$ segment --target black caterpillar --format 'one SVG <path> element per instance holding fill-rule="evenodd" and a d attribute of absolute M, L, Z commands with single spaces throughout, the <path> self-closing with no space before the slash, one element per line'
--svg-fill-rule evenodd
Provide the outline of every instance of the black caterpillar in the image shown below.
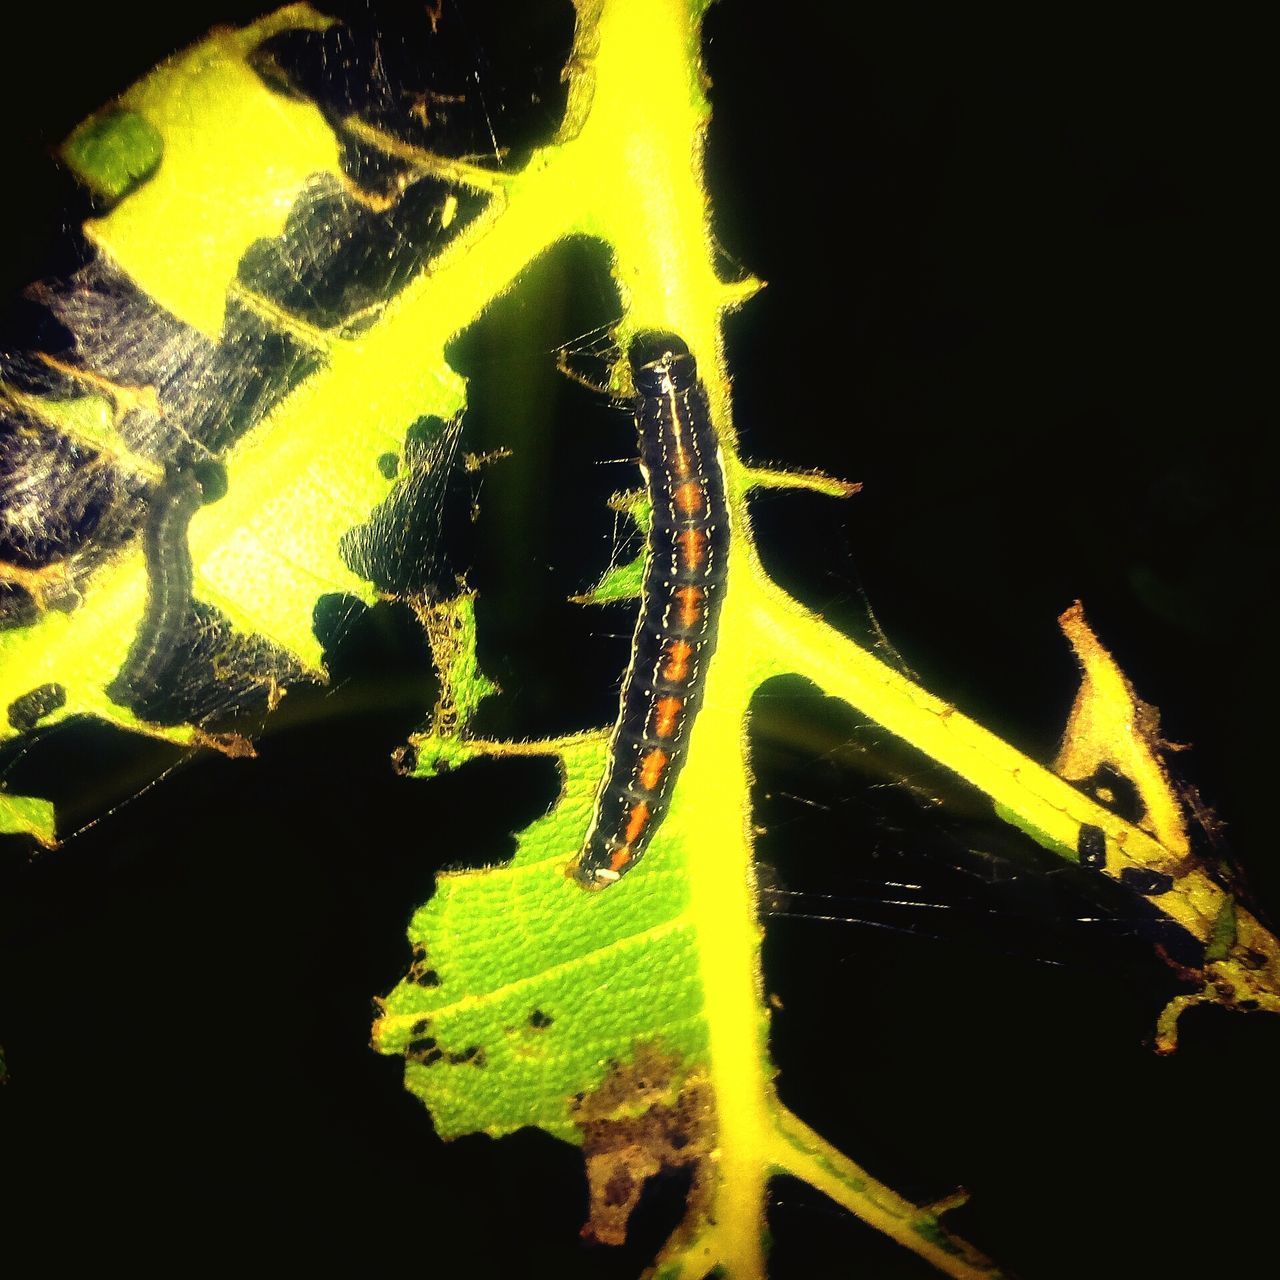
<path fill-rule="evenodd" d="M 143 533 L 143 547 L 148 579 L 147 608 L 125 662 L 108 689 L 108 696 L 144 715 L 150 707 L 165 695 L 166 674 L 177 657 L 180 638 L 191 607 L 193 571 L 187 539 L 188 525 L 203 499 L 202 487 L 193 472 L 187 469 L 173 469 L 151 501 Z"/>
<path fill-rule="evenodd" d="M 641 604 L 607 765 L 584 846 L 571 871 L 583 886 L 597 889 L 615 882 L 640 859 L 663 819 L 687 750 L 688 736 L 701 701 L 704 671 L 713 651 L 729 552 L 729 526 L 722 465 L 705 393 L 687 345 L 673 334 L 651 333 L 638 336 L 628 351 L 637 396 L 634 404 L 641 463 L 653 512 L 642 587 Z"/>

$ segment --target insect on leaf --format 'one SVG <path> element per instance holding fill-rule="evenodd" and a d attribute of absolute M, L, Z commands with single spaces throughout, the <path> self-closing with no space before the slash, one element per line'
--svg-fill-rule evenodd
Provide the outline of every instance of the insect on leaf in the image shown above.
<path fill-rule="evenodd" d="M 0 637 L 0 702 L 9 707 L 6 738 L 83 714 L 176 743 L 247 754 L 249 743 L 217 725 L 275 706 L 288 684 L 325 678 L 315 610 L 325 597 L 342 593 L 370 603 L 381 589 L 426 591 L 434 564 L 418 564 L 401 537 L 394 571 L 379 566 L 376 546 L 415 503 L 430 517 L 456 447 L 461 384 L 442 361 L 421 358 L 429 338 L 410 310 L 396 322 L 386 309 L 452 222 L 456 232 L 480 200 L 419 187 L 395 205 L 358 185 L 342 166 L 342 142 L 315 104 L 272 83 L 252 64 L 268 45 L 329 31 L 334 19 L 298 4 L 240 30 L 223 29 L 161 66 L 70 136 L 62 158 L 96 195 L 101 210 L 83 228 L 97 255 L 69 280 L 39 284 L 30 292 L 71 338 L 6 355 L 0 377 L 4 422 L 3 541 L 0 556 L 6 626 Z M 400 224 L 426 218 L 436 234 L 409 239 Z M 300 276 L 312 301 L 304 308 L 296 295 Z"/>
<path fill-rule="evenodd" d="M 815 472 L 752 465 L 739 450 L 725 327 L 762 287 L 723 269 L 714 247 L 704 147 L 712 112 L 702 54 L 703 0 L 577 0 L 553 128 L 504 150 L 459 46 L 459 8 L 424 5 L 403 42 L 380 41 L 359 5 L 341 21 L 303 4 L 208 38 L 161 67 L 72 135 L 63 153 L 102 205 L 85 230 L 98 255 L 71 280 L 36 293 L 72 337 L 68 349 L 5 359 L 5 631 L 0 636 L 0 678 L 13 736 L 79 714 L 175 742 L 246 751 L 243 739 L 215 733 L 217 714 L 274 704 L 287 683 L 325 678 L 314 614 L 326 595 L 405 598 L 429 645 L 440 684 L 432 718 L 394 757 L 402 775 L 433 780 L 494 758 L 554 760 L 562 788 L 551 807 L 518 833 L 506 864 L 445 870 L 410 922 L 411 966 L 378 1007 L 374 1047 L 405 1060 L 405 1081 L 444 1140 L 535 1128 L 582 1149 L 588 1198 L 584 1238 L 607 1247 L 627 1242 L 653 1180 L 678 1172 L 686 1182 L 683 1215 L 655 1248 L 651 1273 L 666 1280 L 766 1276 L 768 1187 L 778 1177 L 798 1179 L 948 1276 L 998 1276 L 997 1265 L 943 1224 L 964 1194 L 920 1204 L 872 1177 L 781 1100 L 763 984 L 748 721 L 762 689 L 797 675 L 952 775 L 977 803 L 1106 893 L 1120 887 L 1187 934 L 1204 962 L 1182 968 L 1195 987 L 1160 1019 L 1158 1047 L 1172 1049 L 1179 1012 L 1196 1001 L 1238 1010 L 1280 1010 L 1280 945 L 1213 866 L 1196 857 L 1150 715 L 1076 605 L 1062 618 L 1085 681 L 1054 768 L 1043 766 L 793 599 L 767 572 L 753 534 L 753 501 L 767 490 L 849 498 L 859 486 Z M 485 732 L 503 674 L 486 668 L 484 596 L 437 573 L 437 533 L 408 527 L 433 509 L 459 452 L 458 421 L 475 397 L 454 366 L 456 346 L 558 244 L 599 243 L 620 311 L 611 327 L 615 389 L 632 398 L 646 495 L 614 502 L 644 540 L 644 554 L 610 569 L 579 602 L 612 607 L 640 596 L 617 723 L 527 742 Z M 51 836 L 48 806 L 5 795 L 5 828 Z"/>

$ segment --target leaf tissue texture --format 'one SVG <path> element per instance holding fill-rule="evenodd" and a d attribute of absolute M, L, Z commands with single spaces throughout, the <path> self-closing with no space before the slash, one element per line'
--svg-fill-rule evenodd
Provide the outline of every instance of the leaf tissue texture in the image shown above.
<path fill-rule="evenodd" d="M 493 198 L 484 183 L 431 173 L 389 156 L 368 187 L 360 143 L 334 125 L 354 110 L 333 95 L 317 102 L 302 92 L 316 67 L 331 66 L 325 45 L 310 43 L 334 28 L 332 17 L 296 5 L 241 30 L 223 29 L 166 63 L 73 134 L 62 154 L 102 207 L 85 227 L 91 261 L 67 278 L 40 282 L 29 295 L 48 319 L 29 347 L 0 357 L 0 703 L 12 709 L 2 732 L 7 736 L 89 713 L 123 728 L 243 754 L 245 744 L 215 730 L 273 706 L 290 682 L 324 679 L 315 608 L 329 594 L 372 600 L 382 590 L 432 592 L 442 572 L 436 531 L 456 430 L 461 385 L 438 355 L 433 363 L 431 329 L 411 306 L 396 319 L 391 306 Z M 378 51 L 366 42 L 346 49 L 360 83 L 373 83 Z M 160 522 L 177 482 L 194 497 L 181 521 Z M 473 131 L 436 127 L 435 139 L 459 152 L 470 148 Z M 463 316 L 436 308 L 437 353 Z M 121 672 L 151 650 L 145 694 Z M 58 699 L 31 696 L 56 683 Z"/>

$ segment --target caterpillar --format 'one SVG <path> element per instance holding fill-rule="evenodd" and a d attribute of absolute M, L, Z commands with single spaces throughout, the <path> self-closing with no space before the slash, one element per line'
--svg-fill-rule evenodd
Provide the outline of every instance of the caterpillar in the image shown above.
<path fill-rule="evenodd" d="M 148 579 L 146 611 L 126 660 L 107 691 L 111 699 L 132 706 L 138 714 L 145 714 L 152 703 L 164 693 L 163 679 L 176 653 L 179 637 L 191 606 L 192 566 L 187 540 L 187 526 L 204 498 L 201 484 L 189 469 L 173 469 L 151 501 L 143 531 L 143 547 Z"/>
<path fill-rule="evenodd" d="M 639 612 L 606 766 L 583 847 L 571 867 L 572 874 L 586 888 L 607 888 L 638 863 L 666 814 L 701 700 L 706 668 L 715 646 L 729 551 L 729 526 L 722 461 L 695 359 L 684 342 L 672 333 L 639 334 L 627 351 L 636 393 L 634 412 L 640 447 L 640 463 L 652 509 Z"/>

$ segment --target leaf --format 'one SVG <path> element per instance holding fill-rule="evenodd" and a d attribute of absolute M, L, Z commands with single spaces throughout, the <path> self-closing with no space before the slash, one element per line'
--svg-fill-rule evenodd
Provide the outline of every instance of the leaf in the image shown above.
<path fill-rule="evenodd" d="M 603 733 L 560 744 L 469 744 L 495 755 L 557 750 L 565 785 L 555 809 L 519 835 L 515 856 L 506 867 L 441 875 L 436 893 L 409 926 L 416 963 L 385 1005 L 374 1034 L 378 1050 L 406 1056 L 406 1085 L 427 1103 L 442 1138 L 477 1131 L 499 1136 L 531 1123 L 583 1146 L 594 1194 L 586 1233 L 605 1243 L 623 1238 L 626 1217 L 618 1203 L 620 1181 L 632 1206 L 647 1173 L 688 1160 L 697 1163 L 687 1217 L 658 1260 L 673 1276 L 721 1265 L 758 1268 L 764 1183 L 773 1169 L 795 1172 L 956 1276 L 994 1273 L 984 1260 L 940 1231 L 932 1210 L 913 1207 L 852 1165 L 784 1110 L 773 1096 L 766 1052 L 767 1019 L 755 988 L 759 938 L 747 869 L 750 850 L 740 824 L 748 778 L 741 751 L 741 715 L 708 697 L 674 804 L 644 862 L 615 889 L 588 896 L 565 873 L 583 840 L 608 745 Z M 729 670 L 739 623 L 723 619 L 717 667 Z M 420 758 L 437 758 L 430 734 L 413 742 Z M 673 1127 L 694 1153 L 672 1156 Z M 505 921 L 501 945 L 494 945 L 496 920 Z M 750 691 L 754 682 L 723 682 Z"/>
<path fill-rule="evenodd" d="M 85 121 L 67 140 L 63 149 L 64 159 L 98 195 L 108 201 L 117 200 L 140 182 L 150 178 L 164 156 L 164 139 L 143 114 L 118 107 Z"/>
<path fill-rule="evenodd" d="M 0 637 L 0 706 L 28 705 L 32 692 L 55 682 L 63 695 L 37 719 L 45 727 L 82 713 L 172 742 L 246 754 L 242 738 L 206 732 L 204 722 L 257 701 L 271 708 L 287 683 L 325 675 L 313 618 L 322 596 L 344 592 L 371 603 L 375 585 L 347 563 L 347 539 L 376 520 L 394 491 L 414 487 L 421 464 L 388 473 L 383 460 L 399 456 L 415 423 L 452 419 L 461 401 L 461 385 L 437 353 L 464 316 L 436 312 L 436 361 L 421 359 L 433 332 L 408 300 L 396 315 L 365 315 L 358 332 L 318 327 L 279 304 L 272 254 L 303 253 L 312 268 L 324 261 L 358 278 L 338 303 L 341 317 L 405 283 L 376 274 L 417 248 L 406 241 L 370 265 L 340 257 L 349 234 L 358 248 L 393 216 L 353 187 L 340 166 L 340 141 L 315 105 L 272 89 L 249 63 L 264 43 L 298 31 L 324 31 L 332 21 L 296 4 L 239 31 L 221 29 L 159 68 L 73 135 L 63 155 L 92 189 L 117 200 L 110 212 L 85 226 L 100 255 L 68 285 L 42 286 L 35 293 L 71 331 L 76 344 L 69 356 L 36 351 L 0 368 L 0 402 L 9 436 L 26 451 L 5 461 L 15 489 L 3 502 L 10 533 L 0 551 L 0 577 L 28 599 L 30 605 Z M 194 570 L 193 637 L 173 654 L 176 711 L 125 704 L 114 685 L 144 618 L 149 587 L 137 528 L 162 501 L 163 476 L 176 459 L 181 467 L 216 459 L 226 480 L 189 522 L 186 538 Z M 31 544 L 18 492 L 28 494 L 45 541 Z M 459 204 L 455 195 L 428 191 L 437 211 Z M 36 726 L 10 717 L 0 738 Z M 81 529 L 59 507 L 91 513 Z M 318 238 L 342 226 L 336 250 Z M 196 657 L 201 672 L 179 678 Z"/>
<path fill-rule="evenodd" d="M 1095 789 L 1108 787 L 1108 770 L 1137 789 L 1135 820 L 1169 850 L 1185 858 L 1190 851 L 1190 841 L 1181 804 L 1160 754 L 1166 746 L 1158 736 L 1158 712 L 1138 698 L 1133 688 L 1087 624 L 1082 607 L 1078 601 L 1058 619 L 1081 665 L 1083 676 L 1054 768 L 1060 776 L 1078 785 L 1094 780 Z M 1116 797 L 1111 797 L 1111 807 L 1116 807 Z"/>
<path fill-rule="evenodd" d="M 1129 866 L 1169 865 L 1173 851 L 997 738 L 804 611 L 767 580 L 754 549 L 745 499 L 752 488 L 796 487 L 846 496 L 858 486 L 746 467 L 736 457 L 717 331 L 725 313 L 754 290 L 731 291 L 715 279 L 708 256 L 699 154 L 706 117 L 695 60 L 696 5 L 581 4 L 568 121 L 560 140 L 510 179 L 508 203 L 468 246 L 471 255 L 506 254 L 509 245 L 541 246 L 552 228 L 582 230 L 608 238 L 625 307 L 620 335 L 652 327 L 684 334 L 700 359 L 721 441 L 732 512 L 730 578 L 705 697 L 670 811 L 642 865 L 602 893 L 585 895 L 566 874 L 586 834 L 607 745 L 603 733 L 544 743 L 493 743 L 471 735 L 465 716 L 435 724 L 411 743 L 421 777 L 478 755 L 553 754 L 565 781 L 558 805 L 519 835 L 510 865 L 441 875 L 435 896 L 410 925 L 416 963 L 386 1002 L 374 1032 L 379 1050 L 406 1056 L 406 1084 L 429 1106 L 440 1135 L 507 1134 L 528 1123 L 583 1146 L 592 1196 L 587 1236 L 617 1242 L 644 1180 L 660 1168 L 694 1167 L 685 1219 L 654 1260 L 660 1276 L 763 1275 L 763 1188 L 778 1171 L 800 1176 L 952 1276 L 994 1275 L 994 1266 L 939 1226 L 946 1206 L 912 1206 L 878 1183 L 787 1112 L 777 1099 L 767 1052 L 768 1020 L 759 998 L 759 933 L 752 891 L 749 776 L 742 733 L 753 691 L 773 676 L 800 673 L 990 795 L 997 812 L 1067 859 L 1100 832 L 1111 875 Z M 1226 937 L 1217 921 L 1225 893 L 1207 877 L 1186 868 L 1180 889 L 1159 906 L 1202 939 Z M 636 567 L 612 571 L 583 602 L 616 599 L 635 587 Z M 1270 940 L 1254 989 L 1277 990 L 1276 944 Z"/>
<path fill-rule="evenodd" d="M 700 149 L 709 113 L 697 51 L 701 4 L 582 1 L 565 124 L 555 142 L 498 176 L 404 141 L 372 117 L 343 123 L 351 138 L 419 175 L 494 197 L 448 250 L 415 265 L 394 303 L 333 332 L 245 286 L 246 260 L 264 278 L 295 260 L 285 247 L 261 255 L 245 240 L 223 256 L 222 286 L 241 273 L 228 289 L 173 279 L 173 260 L 155 274 L 155 293 L 188 321 L 182 344 L 193 349 L 225 332 L 212 321 L 242 307 L 313 361 L 224 453 L 229 493 L 197 516 L 189 531 L 200 599 L 219 610 L 237 635 L 263 637 L 315 674 L 321 661 L 309 614 L 326 590 L 372 593 L 341 555 L 345 539 L 369 521 L 391 489 L 378 463 L 422 416 L 450 419 L 464 397 L 444 358 L 445 346 L 552 243 L 582 234 L 606 241 L 625 308 L 617 338 L 651 326 L 679 331 L 697 352 L 711 395 L 733 502 L 732 576 L 714 668 L 674 807 L 644 864 L 611 891 L 587 896 L 563 874 L 582 842 L 607 746 L 603 731 L 546 743 L 490 743 L 472 733 L 474 712 L 492 690 L 475 663 L 476 623 L 471 601 L 415 601 L 444 681 L 432 726 L 400 757 L 401 768 L 427 777 L 481 755 L 549 754 L 561 760 L 565 789 L 555 809 L 521 834 L 511 865 L 448 875 L 410 928 L 418 952 L 409 975 L 388 1000 L 375 1032 L 381 1050 L 405 1055 L 408 1084 L 429 1104 L 441 1134 L 504 1133 L 531 1122 L 584 1148 L 592 1197 L 589 1233 L 602 1242 L 619 1241 L 644 1180 L 661 1167 L 692 1168 L 686 1219 L 659 1255 L 660 1275 L 762 1275 L 766 1180 L 785 1171 L 800 1177 L 953 1276 L 994 1274 L 990 1264 L 944 1232 L 938 1219 L 959 1200 L 915 1207 L 876 1182 L 779 1104 L 768 1057 L 753 884 L 745 721 L 753 692 L 772 676 L 797 672 L 953 770 L 1054 852 L 1075 861 L 1085 832 L 1101 831 L 1108 866 L 1166 866 L 1173 851 L 983 729 L 802 609 L 769 581 L 756 556 L 746 502 L 753 488 L 804 488 L 842 496 L 857 488 L 825 477 L 749 468 L 736 456 L 722 346 L 723 319 L 758 287 L 721 281 L 714 268 Z M 54 654 L 56 675 L 74 677 L 84 655 L 101 645 L 106 655 L 66 705 L 179 740 L 194 729 L 138 724 L 93 697 L 119 668 L 146 595 L 136 555 L 128 576 L 126 554 L 91 566 L 92 599 L 65 615 L 79 632 Z M 1214 964 L 1234 965 L 1268 999 L 1276 993 L 1276 940 L 1237 911 L 1224 887 L 1189 870 L 1158 905 L 1209 945 Z M 127 191 L 148 163 L 100 161 L 99 192 Z M 114 412 L 147 410 L 147 389 L 109 381 L 99 389 Z M 335 197 L 333 171 L 290 197 L 299 216 Z M 210 58 L 255 97 L 225 36 Z M 121 234 L 119 254 L 139 253 L 139 274 L 148 271 L 146 238 Z M 40 675 L 33 644 L 19 689 Z M 58 638 L 49 613 L 27 630 Z M 123 196 L 121 211 L 151 184 Z"/>
<path fill-rule="evenodd" d="M 300 3 L 240 30 L 221 29 L 183 54 L 175 56 L 126 93 L 114 108 L 77 129 L 64 149 L 64 158 L 93 188 L 116 195 L 148 173 L 154 176 L 108 214 L 86 225 L 86 235 L 116 265 L 172 315 L 216 342 L 222 332 L 228 285 L 249 245 L 278 234 L 299 192 L 317 173 L 338 173 L 337 140 L 312 106 L 272 94 L 246 60 L 255 47 L 282 30 L 328 25 L 328 20 Z M 129 181 L 119 175 L 122 159 Z"/>
<path fill-rule="evenodd" d="M 54 842 L 53 806 L 49 803 L 36 797 L 18 796 L 0 791 L 0 834 L 12 834 L 25 833 L 34 836 L 40 844 L 50 848 Z"/>

